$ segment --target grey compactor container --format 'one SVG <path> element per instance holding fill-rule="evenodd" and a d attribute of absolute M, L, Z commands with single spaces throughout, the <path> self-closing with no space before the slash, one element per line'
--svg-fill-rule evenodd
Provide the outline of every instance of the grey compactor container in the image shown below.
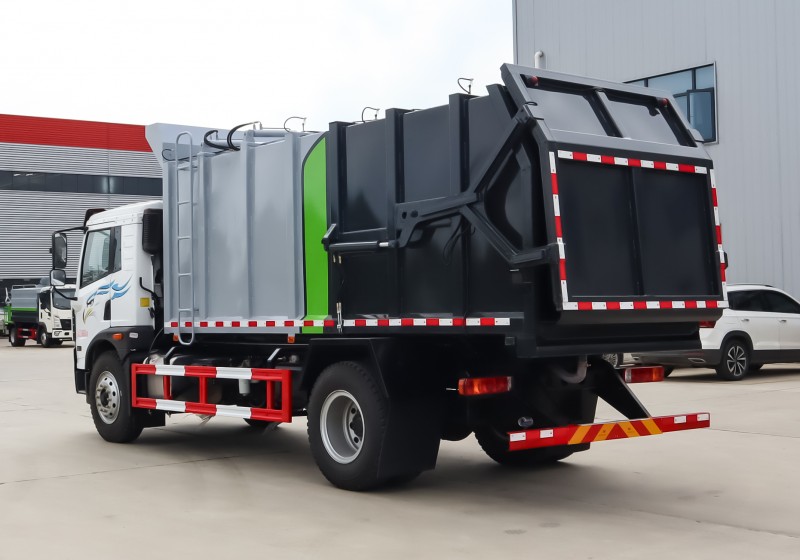
<path fill-rule="evenodd" d="M 713 167 L 699 135 L 691 129 L 669 93 L 511 65 L 502 66 L 503 85 L 490 86 L 488 96 L 452 95 L 446 105 L 423 110 L 387 109 L 385 118 L 367 122 L 333 122 L 327 133 L 194 131 L 166 138 L 162 124 L 148 128 L 148 139 L 164 160 L 165 329 L 189 343 L 202 336 L 292 334 L 339 337 L 442 335 L 498 337 L 520 357 L 574 355 L 620 351 L 697 348 L 699 321 L 716 319 L 726 305 L 725 270 Z"/>

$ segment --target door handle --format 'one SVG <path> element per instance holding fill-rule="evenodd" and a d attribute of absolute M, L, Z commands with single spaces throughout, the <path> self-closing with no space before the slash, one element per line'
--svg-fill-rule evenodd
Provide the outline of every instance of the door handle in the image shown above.
<path fill-rule="evenodd" d="M 741 321 L 744 322 L 748 322 L 751 320 L 748 318 L 742 318 Z"/>
<path fill-rule="evenodd" d="M 785 319 L 780 319 L 779 322 L 781 323 L 785 323 L 788 321 Z"/>

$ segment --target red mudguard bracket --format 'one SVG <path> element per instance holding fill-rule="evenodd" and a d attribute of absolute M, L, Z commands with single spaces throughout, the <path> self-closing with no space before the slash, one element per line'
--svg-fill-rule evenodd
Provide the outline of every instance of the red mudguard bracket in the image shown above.
<path fill-rule="evenodd" d="M 509 432 L 509 450 L 513 451 L 546 447 L 583 444 L 608 440 L 629 438 L 662 434 L 662 433 L 710 427 L 710 416 L 707 412 L 681 415 L 667 416 L 592 424 L 573 425 L 560 427 L 513 432 Z"/>
<path fill-rule="evenodd" d="M 292 413 L 292 392 L 291 371 L 283 369 L 243 368 L 181 365 L 132 364 L 131 371 L 132 407 L 175 412 L 225 416 L 265 421 L 291 423 Z M 266 404 L 265 408 L 256 408 L 207 403 L 208 379 L 225 379 L 259 381 L 265 382 Z M 198 401 L 186 401 L 172 400 L 171 377 L 198 378 Z M 163 378 L 163 398 L 139 397 L 137 390 L 137 379 L 138 375 L 157 375 Z M 280 390 L 280 405 L 276 406 L 276 390 Z"/>

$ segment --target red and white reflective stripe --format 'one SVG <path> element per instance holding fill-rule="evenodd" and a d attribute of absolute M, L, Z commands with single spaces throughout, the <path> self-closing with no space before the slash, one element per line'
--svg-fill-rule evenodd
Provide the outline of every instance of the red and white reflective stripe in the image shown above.
<path fill-rule="evenodd" d="M 187 365 L 183 366 L 173 365 L 133 364 L 131 368 L 132 405 L 136 408 L 154 409 L 170 412 L 225 416 L 267 421 L 291 422 L 291 371 L 283 369 L 243 368 Z M 207 379 L 220 379 L 262 381 L 266 382 L 266 407 L 262 408 L 215 404 L 206 402 L 208 392 Z M 198 378 L 198 402 L 180 401 L 171 399 L 171 377 Z M 137 375 L 154 375 L 163 377 L 164 398 L 140 397 L 137 391 Z M 275 387 L 276 382 L 280 384 L 282 408 L 274 408 L 277 391 Z"/>
<path fill-rule="evenodd" d="M 724 297 L 727 301 L 726 262 L 726 258 L 722 243 L 721 225 L 718 204 L 718 198 L 715 173 L 714 169 L 710 169 L 710 175 L 713 209 L 714 213 L 716 240 L 720 263 L 720 276 Z"/>
<path fill-rule="evenodd" d="M 634 310 L 657 309 L 707 309 L 718 308 L 722 309 L 727 307 L 727 301 L 717 300 L 668 300 L 664 301 L 611 301 L 593 302 L 589 301 L 571 302 L 564 302 L 564 310 L 571 310 L 588 311 L 591 310 Z"/>
<path fill-rule="evenodd" d="M 601 155 L 559 150 L 557 156 L 561 159 L 567 159 L 572 160 L 623 166 L 647 168 L 660 170 L 684 172 L 688 173 L 707 174 L 709 170 L 704 166 L 656 161 Z"/>
<path fill-rule="evenodd" d="M 551 152 L 549 153 L 552 195 L 555 221 L 555 232 L 559 255 L 559 278 L 561 287 L 562 301 L 565 310 L 569 301 L 567 287 L 565 254 L 563 238 L 563 230 L 561 217 L 555 153 Z"/>
<path fill-rule="evenodd" d="M 311 327 L 327 327 L 331 328 L 336 326 L 336 322 L 332 319 L 316 320 L 309 320 L 297 319 L 293 320 L 285 319 L 277 319 L 273 320 L 219 320 L 197 321 L 193 322 L 187 321 L 173 321 L 165 323 L 165 327 L 170 328 L 177 328 L 180 326 L 184 328 L 288 328 Z"/>
<path fill-rule="evenodd" d="M 511 326 L 511 317 L 450 317 L 446 318 L 367 318 L 343 319 L 343 327 L 349 328 L 358 327 L 382 327 L 386 328 L 397 327 L 486 327 Z M 336 327 L 336 321 L 331 319 L 323 320 L 277 320 L 207 321 L 183 322 L 173 321 L 165 323 L 166 328 L 229 328 L 280 328 L 323 327 L 332 328 Z"/>
<path fill-rule="evenodd" d="M 723 293 L 723 300 L 611 301 L 570 301 L 567 285 L 566 270 L 566 259 L 560 205 L 555 152 L 549 153 L 556 240 L 559 253 L 559 275 L 562 297 L 562 309 L 569 311 L 672 309 L 699 309 L 728 308 L 724 259 L 722 245 L 714 170 L 699 166 L 599 155 L 559 150 L 558 158 L 615 165 L 649 168 L 691 173 L 710 174 L 716 233 L 721 263 L 721 277 Z"/>

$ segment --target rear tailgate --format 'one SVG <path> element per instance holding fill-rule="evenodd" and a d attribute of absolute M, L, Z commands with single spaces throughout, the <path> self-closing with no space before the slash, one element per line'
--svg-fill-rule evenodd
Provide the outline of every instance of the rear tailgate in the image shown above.
<path fill-rule="evenodd" d="M 667 92 L 505 65 L 502 76 L 514 101 L 536 120 L 533 130 L 539 150 L 544 193 L 546 204 L 548 242 L 558 245 L 559 258 L 552 266 L 555 305 L 562 324 L 714 320 L 727 305 L 725 286 L 725 255 L 722 246 L 713 166 L 698 134 L 692 130 Z"/>

